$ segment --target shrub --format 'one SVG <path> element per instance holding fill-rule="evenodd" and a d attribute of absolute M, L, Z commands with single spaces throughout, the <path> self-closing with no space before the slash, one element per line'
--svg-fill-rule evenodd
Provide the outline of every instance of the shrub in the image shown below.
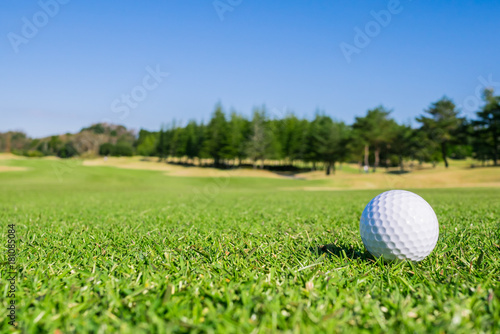
<path fill-rule="evenodd" d="M 109 156 L 107 155 L 116 156 L 133 156 L 134 152 L 133 148 L 130 143 L 123 142 L 119 142 L 115 145 L 114 145 L 110 143 L 105 143 L 100 146 L 99 150 L 99 154 L 102 156 Z"/>
<path fill-rule="evenodd" d="M 25 152 L 24 151 L 24 155 L 27 157 L 43 157 L 44 155 L 43 153 L 37 150 L 29 150 Z"/>
<path fill-rule="evenodd" d="M 20 156 L 22 156 L 26 153 L 22 150 L 16 149 L 12 149 L 11 152 L 12 154 Z"/>
<path fill-rule="evenodd" d="M 99 154 L 102 156 L 114 155 L 115 150 L 115 146 L 113 144 L 109 143 L 105 143 L 99 146 Z"/>
<path fill-rule="evenodd" d="M 113 155 L 118 156 L 133 156 L 133 147 L 128 143 L 123 142 L 119 142 L 114 148 L 115 150 Z"/>
<path fill-rule="evenodd" d="M 70 158 L 76 155 L 77 155 L 77 150 L 76 150 L 71 142 L 69 142 L 65 144 L 64 145 L 62 148 L 58 150 L 57 155 L 58 157 L 63 158 Z"/>

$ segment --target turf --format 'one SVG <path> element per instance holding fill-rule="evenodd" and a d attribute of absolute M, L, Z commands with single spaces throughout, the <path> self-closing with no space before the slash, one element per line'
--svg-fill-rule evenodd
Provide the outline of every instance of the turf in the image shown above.
<path fill-rule="evenodd" d="M 31 333 L 85 333 L 210 332 L 214 333 L 329 332 L 498 332 L 500 320 L 500 247 L 499 210 L 500 188 L 414 190 L 433 206 L 440 222 L 440 236 L 435 251 L 421 263 L 384 263 L 374 260 L 365 250 L 359 236 L 359 218 L 366 203 L 380 191 L 303 192 L 289 190 L 297 187 L 322 185 L 314 181 L 244 178 L 189 178 L 169 177 L 159 172 L 83 166 L 78 161 L 10 160 L 2 164 L 29 170 L 0 173 L 1 263 L 6 263 L 7 224 L 16 224 L 19 250 L 17 288 L 17 331 Z M 0 282 L 0 332 L 7 333 L 13 330 L 7 322 L 7 286 L 3 270 Z"/>

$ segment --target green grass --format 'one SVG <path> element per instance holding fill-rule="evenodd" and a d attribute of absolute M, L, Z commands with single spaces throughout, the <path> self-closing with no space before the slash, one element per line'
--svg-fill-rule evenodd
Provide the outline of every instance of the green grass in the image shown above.
<path fill-rule="evenodd" d="M 158 172 L 126 170 L 101 167 L 83 167 L 76 161 L 19 160 L 2 162 L 10 165 L 29 167 L 29 171 L 0 173 L 1 263 L 6 263 L 7 224 L 17 224 L 19 258 L 17 305 L 18 331 L 30 333 L 65 333 L 230 332 L 237 333 L 289 331 L 298 333 L 315 332 L 498 332 L 500 320 L 500 268 L 499 189 L 415 190 L 434 207 L 440 223 L 440 237 L 434 253 L 420 263 L 384 263 L 373 260 L 365 251 L 358 232 L 359 217 L 366 203 L 381 191 L 304 192 L 279 189 L 318 184 L 314 181 L 237 178 L 170 178 Z M 5 310 L 8 304 L 5 274 L 2 270 L 0 306 Z M 0 314 L 0 333 L 10 333 L 5 311 Z"/>

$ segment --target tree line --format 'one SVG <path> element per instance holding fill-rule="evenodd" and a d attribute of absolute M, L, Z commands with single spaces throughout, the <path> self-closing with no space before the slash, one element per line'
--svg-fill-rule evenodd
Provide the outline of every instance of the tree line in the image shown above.
<path fill-rule="evenodd" d="M 484 162 L 492 160 L 495 166 L 498 160 L 500 115 L 500 96 L 494 96 L 492 90 L 486 90 L 484 94 L 485 104 L 472 121 L 462 116 L 453 101 L 445 97 L 431 104 L 416 120 L 419 126 L 413 129 L 409 124 L 398 124 L 391 116 L 391 111 L 381 106 L 368 110 L 365 116 L 355 118 L 355 122 L 350 126 L 321 112 L 317 112 L 313 120 L 301 119 L 291 113 L 279 119 L 272 118 L 264 106 L 253 111 L 252 117 L 248 119 L 234 111 L 227 115 L 221 105 L 217 105 L 207 125 L 190 120 L 185 126 L 179 126 L 173 123 L 157 132 L 140 131 L 136 145 L 138 154 L 166 159 L 173 157 L 192 163 L 208 158 L 212 159 L 216 167 L 241 165 L 243 160 L 250 160 L 256 165 L 262 166 L 264 160 L 278 161 L 285 165 L 293 167 L 295 162 L 310 162 L 313 166 L 320 162 L 328 175 L 334 170 L 336 163 L 347 162 L 357 162 L 362 165 L 371 166 L 375 171 L 378 167 L 399 166 L 404 169 L 404 159 L 436 163 L 441 160 L 448 167 L 448 158 L 462 159 L 468 157 L 473 157 Z"/>
<path fill-rule="evenodd" d="M 335 166 L 343 162 L 356 162 L 360 165 L 370 166 L 375 170 L 380 167 L 399 166 L 403 170 L 405 160 L 436 163 L 442 160 L 447 168 L 449 158 L 460 159 L 471 157 L 483 162 L 493 161 L 494 166 L 498 164 L 500 113 L 500 96 L 495 96 L 492 90 L 484 90 L 484 106 L 470 119 L 460 116 L 460 112 L 452 100 L 444 97 L 433 103 L 416 119 L 417 127 L 413 127 L 409 124 L 400 124 L 391 117 L 391 111 L 382 106 L 368 110 L 365 116 L 356 117 L 353 124 L 348 125 L 319 111 L 315 115 L 313 119 L 299 118 L 294 113 L 289 113 L 280 118 L 273 117 L 265 107 L 255 108 L 251 117 L 247 118 L 235 111 L 227 113 L 219 103 L 207 123 L 191 121 L 184 125 L 173 122 L 154 132 L 141 129 L 137 135 L 121 126 L 101 124 L 96 124 L 73 135 L 69 134 L 42 139 L 31 140 L 19 133 L 14 135 L 28 142 L 20 152 L 26 155 L 57 155 L 63 157 L 91 154 L 126 156 L 133 155 L 154 156 L 162 160 L 179 162 L 186 164 L 209 165 L 221 168 L 237 167 L 250 162 L 255 167 L 264 167 L 265 162 L 272 161 L 284 170 L 294 168 L 298 165 L 306 163 L 314 169 L 320 166 L 329 174 L 335 171 Z M 0 149 L 6 151 L 5 134 L 0 134 Z M 12 145 L 13 137 L 11 132 L 10 140 Z"/>

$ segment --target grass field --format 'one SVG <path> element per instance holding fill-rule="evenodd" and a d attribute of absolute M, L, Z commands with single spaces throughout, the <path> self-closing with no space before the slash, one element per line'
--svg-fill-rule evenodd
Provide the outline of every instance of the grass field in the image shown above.
<path fill-rule="evenodd" d="M 17 330 L 7 324 L 7 283 L 4 269 L 0 282 L 0 332 L 63 333 L 231 332 L 238 333 L 287 331 L 296 333 L 321 332 L 498 332 L 500 328 L 500 187 L 448 189 L 415 189 L 434 207 L 440 223 L 440 236 L 435 251 L 421 263 L 383 263 L 375 260 L 365 251 L 359 235 L 359 218 L 364 206 L 382 190 L 302 191 L 331 186 L 330 181 L 235 177 L 177 177 L 165 175 L 164 171 L 123 169 L 99 166 L 84 166 L 78 161 L 3 159 L 0 164 L 9 168 L 0 173 L 1 263 L 6 264 L 7 224 L 15 224 L 18 237 Z M 389 189 L 394 184 L 382 183 Z"/>

